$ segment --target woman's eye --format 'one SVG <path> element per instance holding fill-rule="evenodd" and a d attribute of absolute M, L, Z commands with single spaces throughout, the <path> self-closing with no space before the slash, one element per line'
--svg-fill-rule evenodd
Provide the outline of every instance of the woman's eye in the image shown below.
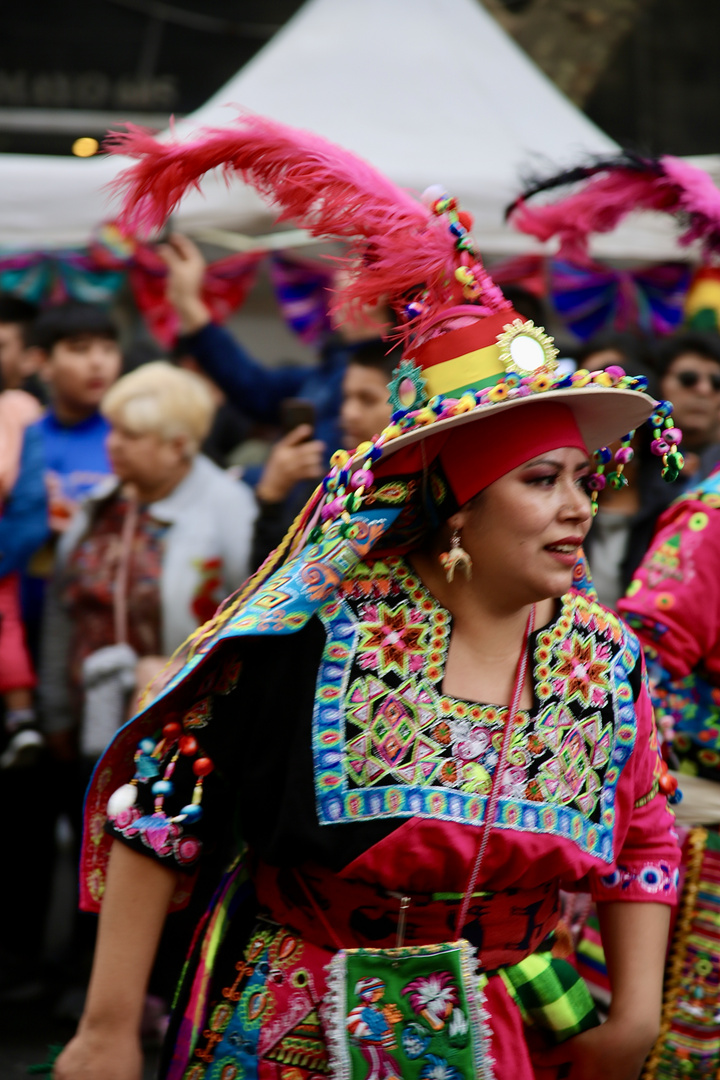
<path fill-rule="evenodd" d="M 577 483 L 579 487 L 583 490 L 586 495 L 590 496 L 592 491 L 590 485 L 591 477 L 592 479 L 590 472 L 578 478 Z"/>
<path fill-rule="evenodd" d="M 557 474 L 546 474 L 528 478 L 528 483 L 539 486 L 550 487 L 554 485 L 557 480 Z"/>

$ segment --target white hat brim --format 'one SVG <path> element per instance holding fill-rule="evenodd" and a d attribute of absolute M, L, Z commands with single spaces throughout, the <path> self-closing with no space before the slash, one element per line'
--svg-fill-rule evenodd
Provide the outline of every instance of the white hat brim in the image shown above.
<path fill-rule="evenodd" d="M 608 445 L 639 426 L 649 418 L 658 403 L 645 392 L 594 385 L 580 388 L 566 388 L 535 393 L 521 398 L 490 403 L 464 413 L 409 430 L 381 447 L 382 453 L 377 460 L 383 460 L 410 444 L 449 429 L 473 422 L 480 422 L 487 417 L 520 408 L 529 408 L 549 401 L 567 405 L 572 411 L 589 452 Z"/>

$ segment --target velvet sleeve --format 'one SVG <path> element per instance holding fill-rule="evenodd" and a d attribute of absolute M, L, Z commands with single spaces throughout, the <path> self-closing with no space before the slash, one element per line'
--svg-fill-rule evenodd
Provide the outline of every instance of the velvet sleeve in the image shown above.
<path fill-rule="evenodd" d="M 177 871 L 193 874 L 204 852 L 229 846 L 232 842 L 237 797 L 236 768 L 236 737 L 240 663 L 231 656 L 218 669 L 211 692 L 195 701 L 180 717 L 166 717 L 167 724 L 155 737 L 142 739 L 136 750 L 134 779 L 117 794 L 126 793 L 126 799 L 108 803 L 106 830 L 113 838 Z M 136 789 L 133 797 L 128 788 Z"/>
<path fill-rule="evenodd" d="M 677 884 L 680 851 L 674 825 L 674 817 L 658 784 L 661 773 L 661 763 L 654 717 L 641 658 L 633 674 L 640 684 L 635 701 L 636 732 L 633 750 L 621 776 L 616 795 L 617 826 L 614 868 L 609 872 L 595 871 L 590 874 L 591 892 L 596 901 L 633 901 L 675 904 L 677 900 Z"/>

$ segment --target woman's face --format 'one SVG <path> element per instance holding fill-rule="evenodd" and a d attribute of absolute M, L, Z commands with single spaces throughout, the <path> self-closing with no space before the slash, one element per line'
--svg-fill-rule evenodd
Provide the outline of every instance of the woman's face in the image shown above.
<path fill-rule="evenodd" d="M 449 521 L 452 528 L 461 528 L 461 543 L 473 559 L 473 579 L 479 580 L 485 594 L 497 596 L 499 602 L 520 606 L 563 595 L 571 586 L 576 559 L 591 522 L 591 503 L 586 487 L 590 466 L 587 455 L 581 450 L 568 447 L 543 453 L 501 477 Z"/>
<path fill-rule="evenodd" d="M 137 485 L 140 489 L 147 490 L 163 485 L 181 471 L 187 460 L 183 439 L 163 439 L 155 433 L 138 434 L 123 425 L 121 420 L 114 419 L 107 440 L 107 448 L 113 472 L 123 482 Z"/>

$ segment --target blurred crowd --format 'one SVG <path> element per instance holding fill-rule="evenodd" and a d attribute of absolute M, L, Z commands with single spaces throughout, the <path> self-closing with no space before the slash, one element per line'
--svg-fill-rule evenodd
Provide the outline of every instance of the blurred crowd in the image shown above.
<path fill-rule="evenodd" d="M 201 299 L 204 259 L 188 239 L 176 236 L 161 250 L 168 267 L 168 293 L 183 333 L 172 356 L 129 368 L 121 353 L 118 330 L 105 310 L 74 302 L 42 309 L 12 295 L 0 295 L 0 687 L 2 718 L 0 786 L 5 805 L 16 808 L 5 838 L 13 886 L 1 890 L 0 1000 L 51 982 L 59 992 L 83 982 L 92 946 L 93 925 L 78 915 L 59 955 L 48 956 L 46 926 L 52 905 L 59 829 L 78 847 L 84 790 L 100 753 L 115 729 L 132 714 L 139 693 L 176 649 L 275 548 L 325 472 L 333 450 L 368 441 L 390 422 L 387 385 L 398 357 L 381 336 L 391 330 L 392 314 L 378 308 L 354 322 L 340 314 L 314 365 L 263 366 L 211 315 Z M 647 378 L 651 395 L 671 401 L 687 464 L 678 484 L 666 485 L 647 436 L 638 431 L 626 473 L 635 475 L 628 487 L 603 489 L 586 551 L 600 599 L 613 608 L 624 593 L 650 544 L 658 518 L 673 499 L 711 474 L 720 461 L 720 335 L 682 331 L 658 342 L 629 333 L 609 335 L 563 352 L 566 369 L 593 371 L 613 364 Z M 545 324 L 538 299 L 515 288 L 510 297 L 519 314 Z M 162 975 L 162 961 L 157 993 L 167 993 L 175 971 Z"/>

